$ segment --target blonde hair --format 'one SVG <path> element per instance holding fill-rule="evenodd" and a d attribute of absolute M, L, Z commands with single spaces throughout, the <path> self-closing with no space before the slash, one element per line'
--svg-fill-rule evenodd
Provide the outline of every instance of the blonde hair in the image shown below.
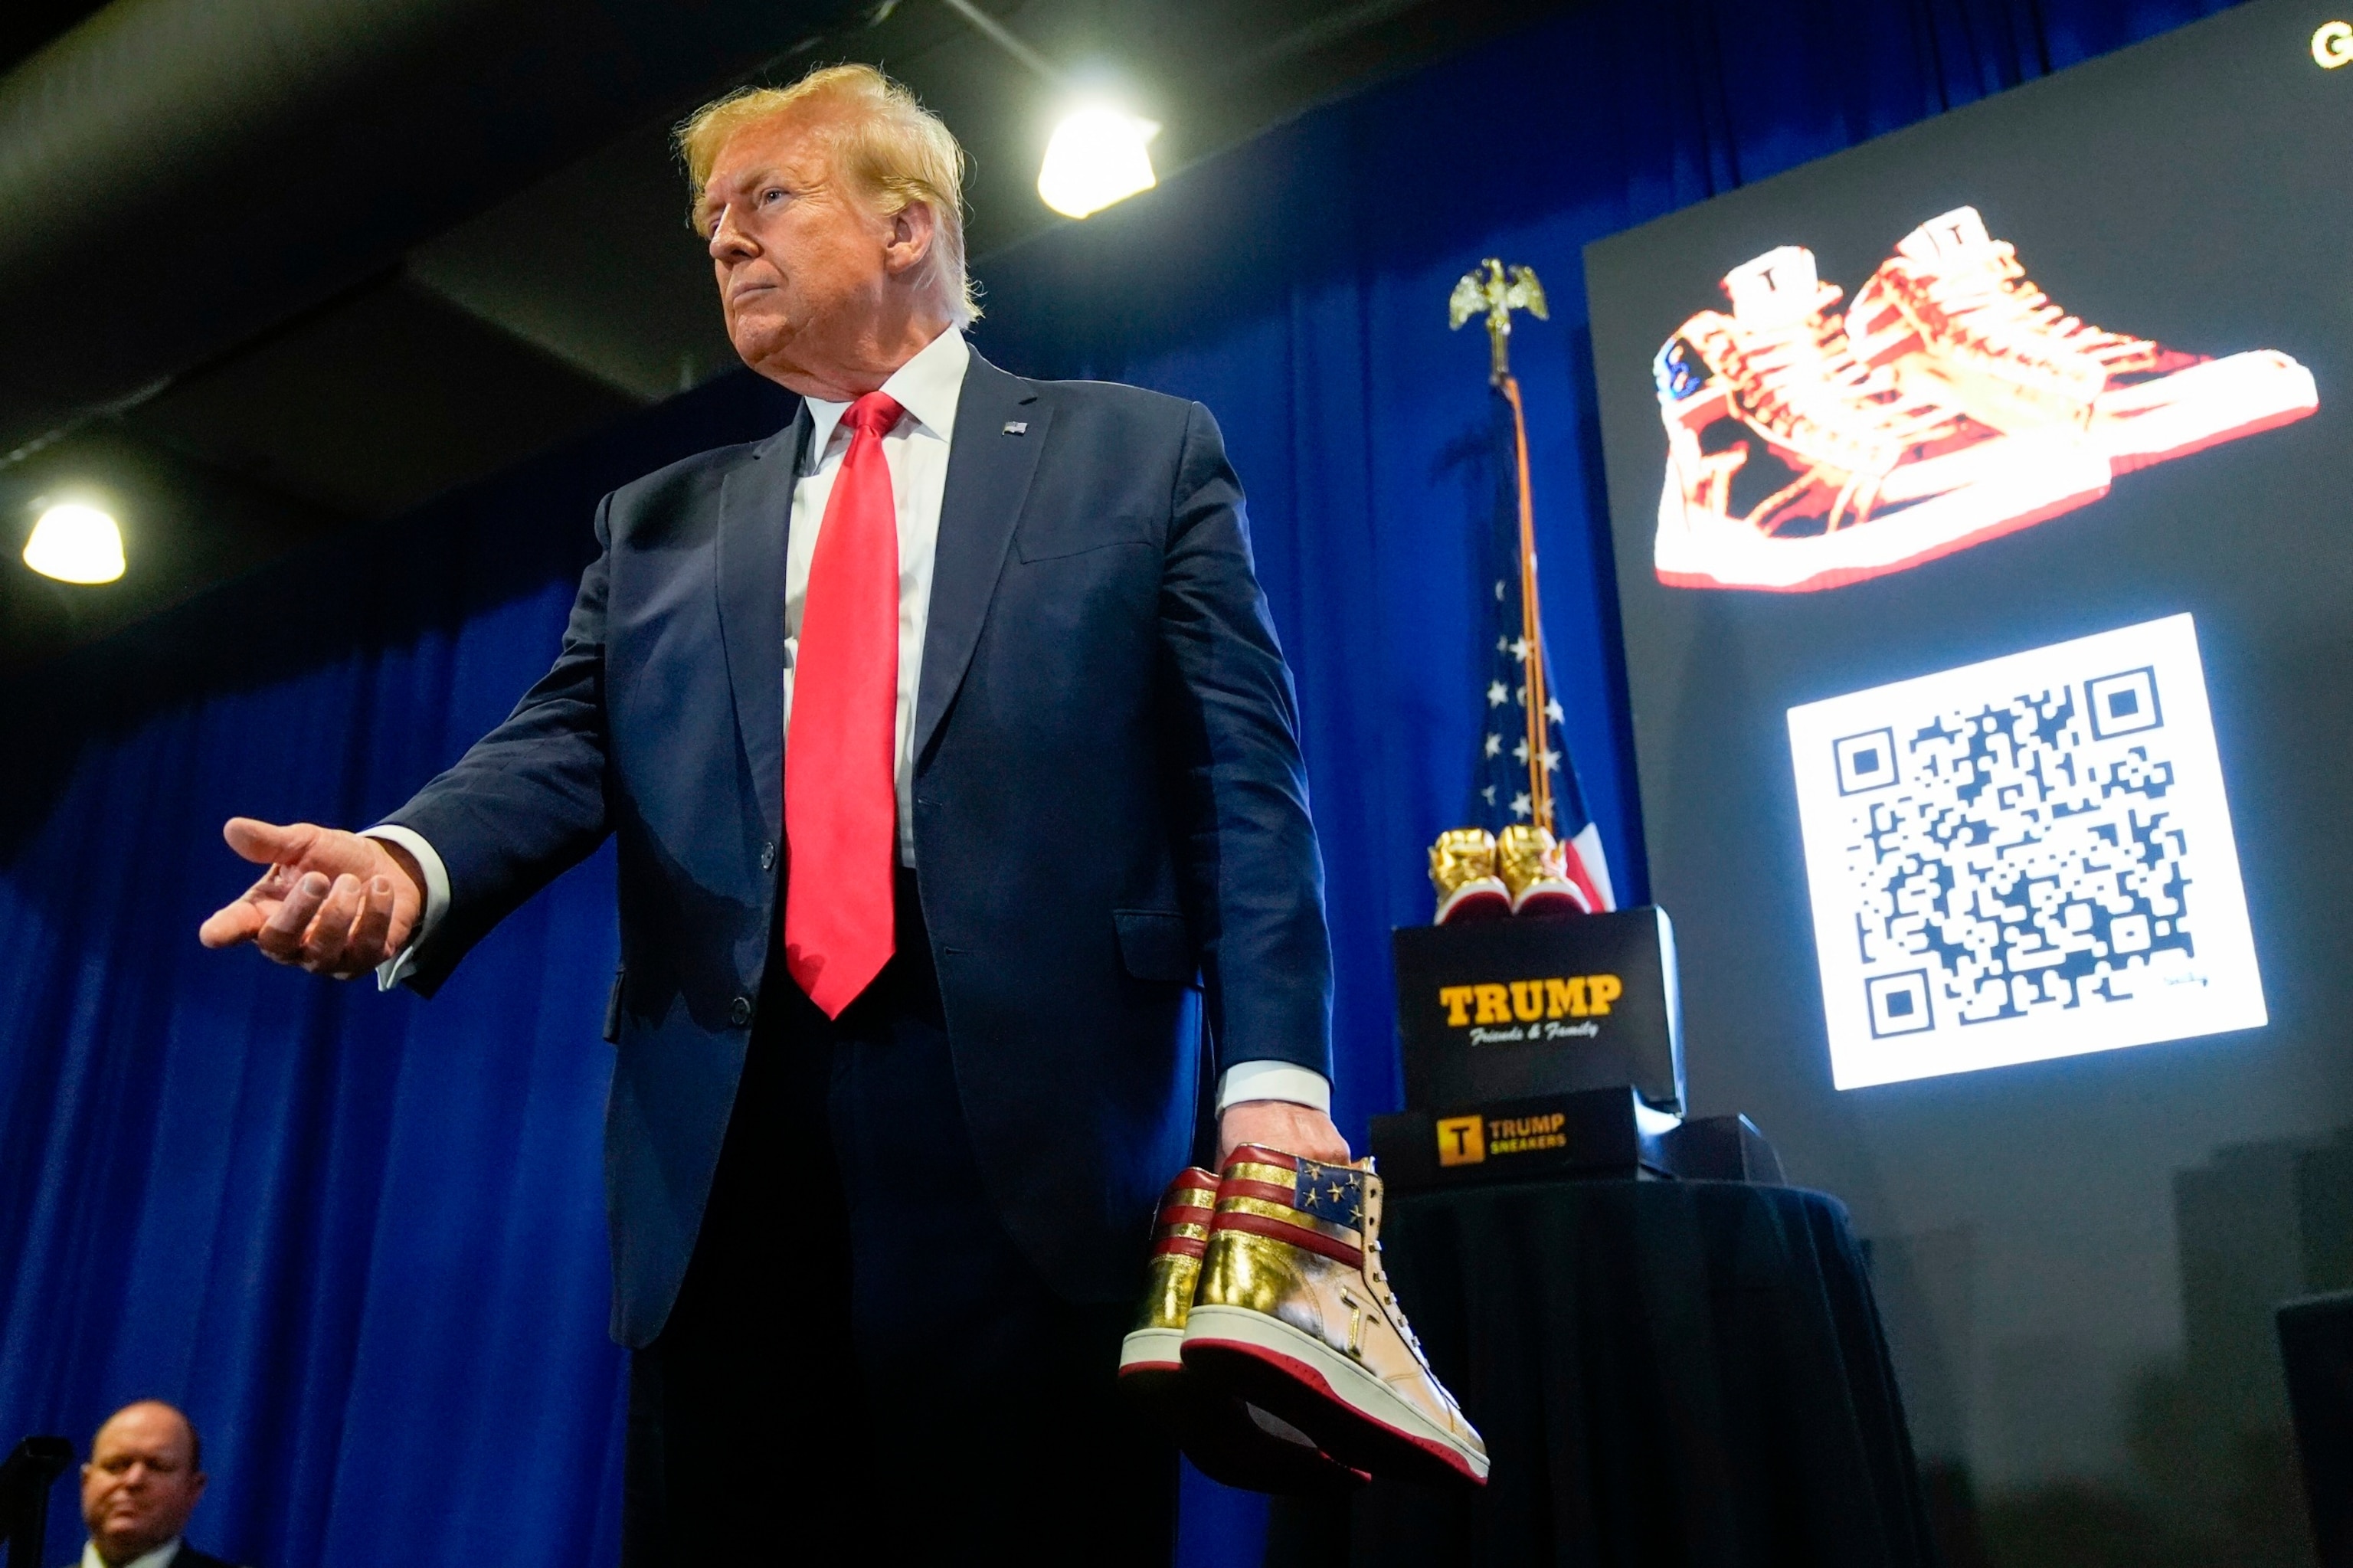
<path fill-rule="evenodd" d="M 712 167 L 724 145 L 737 132 L 807 102 L 845 110 L 828 135 L 837 169 L 892 217 L 918 200 L 927 206 L 934 219 L 934 236 L 926 262 L 957 326 L 966 325 L 980 314 L 972 281 L 965 269 L 962 189 L 968 159 L 951 132 L 904 87 L 869 65 L 848 64 L 815 69 L 786 89 L 744 87 L 701 108 L 678 126 L 673 139 L 689 174 L 694 210 L 699 210 Z"/>

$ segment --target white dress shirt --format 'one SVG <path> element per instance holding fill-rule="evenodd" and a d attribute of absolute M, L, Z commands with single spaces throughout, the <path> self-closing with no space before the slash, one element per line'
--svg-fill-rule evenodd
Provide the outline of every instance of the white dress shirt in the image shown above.
<path fill-rule="evenodd" d="M 166 1568 L 180 1548 L 183 1539 L 176 1537 L 162 1545 L 127 1563 L 121 1568 Z M 88 1542 L 80 1561 L 81 1568 L 108 1568 L 93 1542 Z"/>
<path fill-rule="evenodd" d="M 912 805 L 915 707 L 953 431 L 971 353 L 960 330 L 950 327 L 903 365 L 881 387 L 905 412 L 881 440 L 897 514 L 901 588 L 894 769 L 900 861 L 915 865 Z M 850 404 L 809 397 L 805 403 L 813 424 L 791 503 L 785 578 L 784 714 L 789 737 L 795 666 L 813 555 L 834 483 L 850 440 L 840 422 Z M 1329 1112 L 1330 1084 L 1318 1073 L 1278 1060 L 1230 1064 L 1219 1084 L 1219 1107 L 1246 1099 L 1278 1099 Z M 411 830 L 385 824 L 366 833 L 399 844 L 417 859 L 427 878 L 426 907 L 408 948 L 379 969 L 379 986 L 387 989 L 407 974 L 412 952 L 447 910 L 449 894 L 446 869 L 431 845 Z"/>
<path fill-rule="evenodd" d="M 915 710 L 950 445 L 970 352 L 960 331 L 950 327 L 904 364 L 880 388 L 906 411 L 881 441 L 897 515 L 900 596 L 894 767 L 900 861 L 905 866 L 915 864 L 913 821 L 913 747 Z M 836 477 L 848 451 L 850 435 L 840 423 L 851 404 L 809 397 L 805 402 L 813 425 L 791 504 L 786 567 L 784 702 L 787 746 L 798 642 L 814 553 Z"/>

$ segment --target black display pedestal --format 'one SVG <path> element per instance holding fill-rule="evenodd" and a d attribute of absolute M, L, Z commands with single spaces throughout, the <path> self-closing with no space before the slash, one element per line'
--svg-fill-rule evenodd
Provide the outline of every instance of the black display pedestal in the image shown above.
<path fill-rule="evenodd" d="M 1862 1257 L 1841 1203 L 1819 1192 L 1725 1181 L 1588 1181 L 1474 1188 L 1392 1196 L 1382 1245 L 1391 1277 L 1433 1364 L 1485 1437 L 1494 1467 L 1484 1491 L 1424 1489 L 1377 1483 L 1336 1507 L 1276 1501 L 1266 1557 L 1269 1568 L 1457 1564 L 1626 1568 L 1927 1568 L 1934 1561 L 1928 1518 Z"/>

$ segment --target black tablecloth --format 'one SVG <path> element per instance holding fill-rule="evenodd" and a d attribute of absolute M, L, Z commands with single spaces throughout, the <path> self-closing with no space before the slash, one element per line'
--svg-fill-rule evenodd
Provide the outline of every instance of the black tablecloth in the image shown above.
<path fill-rule="evenodd" d="M 1859 1249 L 1841 1203 L 1819 1192 L 1726 1182 L 1579 1181 L 1390 1197 L 1383 1247 L 1394 1285 L 1437 1370 L 1482 1433 L 1494 1463 L 1484 1491 L 1438 1491 L 1376 1483 L 1339 1510 L 1278 1501 L 1267 1545 L 1269 1568 L 1459 1563 L 1641 1568 L 1926 1568 L 1935 1559 L 1899 1399 Z"/>

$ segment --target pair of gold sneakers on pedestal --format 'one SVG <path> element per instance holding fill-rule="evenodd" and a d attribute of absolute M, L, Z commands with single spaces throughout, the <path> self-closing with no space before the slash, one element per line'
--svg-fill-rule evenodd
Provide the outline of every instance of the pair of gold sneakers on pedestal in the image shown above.
<path fill-rule="evenodd" d="M 1233 1150 L 1221 1178 L 1196 1167 L 1180 1173 L 1162 1198 L 1139 1320 L 1122 1345 L 1121 1385 L 1160 1413 L 1197 1467 L 1211 1478 L 1252 1490 L 1301 1494 L 1344 1489 L 1373 1476 L 1484 1484 L 1490 1463 L 1482 1439 L 1430 1369 L 1387 1278 L 1379 1252 L 1383 1189 L 1368 1160 L 1356 1165 L 1324 1165 L 1251 1144 Z"/>
<path fill-rule="evenodd" d="M 1456 829 L 1441 833 L 1430 851 L 1430 874 L 1438 896 L 1434 923 L 1439 925 L 1514 916 L 1564 916 L 1593 913 L 1586 893 L 1567 874 L 1565 847 L 1545 827 L 1519 822 L 1506 827 L 1499 837 L 1481 828 Z"/>

